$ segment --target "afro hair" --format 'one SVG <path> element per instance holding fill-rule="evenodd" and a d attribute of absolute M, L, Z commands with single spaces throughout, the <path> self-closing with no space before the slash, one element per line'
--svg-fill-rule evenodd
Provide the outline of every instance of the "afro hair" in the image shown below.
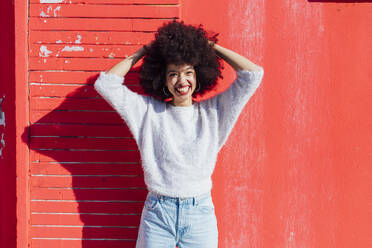
<path fill-rule="evenodd" d="M 165 24 L 156 31 L 155 39 L 150 46 L 145 46 L 145 54 L 140 72 L 140 83 L 146 93 L 162 100 L 169 98 L 164 92 L 165 90 L 169 93 L 167 88 L 163 89 L 165 85 L 166 73 L 167 64 L 176 64 L 174 65 L 188 64 L 193 65 L 196 75 L 197 82 L 199 90 L 193 93 L 193 97 L 204 94 L 214 88 L 217 83 L 217 78 L 222 78 L 221 71 L 222 70 L 221 59 L 217 56 L 212 44 L 207 41 L 209 40 L 216 44 L 218 34 L 208 37 L 207 33 L 201 26 L 195 27 L 191 25 L 186 25 L 182 22 L 175 21 Z"/>

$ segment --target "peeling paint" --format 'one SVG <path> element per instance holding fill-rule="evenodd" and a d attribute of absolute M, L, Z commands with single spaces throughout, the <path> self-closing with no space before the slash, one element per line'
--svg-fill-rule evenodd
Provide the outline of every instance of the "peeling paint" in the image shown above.
<path fill-rule="evenodd" d="M 41 48 L 40 49 L 39 56 L 42 57 L 49 57 L 49 56 L 52 52 L 47 49 L 47 46 L 43 45 L 39 47 Z"/>
<path fill-rule="evenodd" d="M 62 6 L 59 6 L 55 8 L 53 12 L 55 18 L 56 16 L 57 18 L 57 11 L 60 11 L 61 7 Z"/>
<path fill-rule="evenodd" d="M 2 98 L 0 98 L 0 126 L 4 126 L 5 129 L 5 114 L 2 110 L 1 106 L 3 101 L 4 101 L 5 97 L 5 96 L 4 94 Z M 4 140 L 5 133 L 3 133 L 2 132 L 1 137 L 0 144 L 1 142 L 0 151 L 0 157 L 2 157 L 2 150 L 4 149 L 5 145 L 5 138 Z"/>
<path fill-rule="evenodd" d="M 4 126 L 5 128 L 5 113 L 3 112 L 1 107 L 2 103 L 5 99 L 5 95 L 4 94 L 2 98 L 0 98 L 0 126 Z"/>
<path fill-rule="evenodd" d="M 93 52 L 93 48 L 90 48 L 89 51 L 92 52 Z"/>
<path fill-rule="evenodd" d="M 2 133 L 1 136 L 1 140 L 0 141 L 2 145 L 0 149 L 0 157 L 2 157 L 2 151 L 5 147 L 4 133 Z"/>
<path fill-rule="evenodd" d="M 77 40 L 75 40 L 76 45 L 77 44 L 81 44 L 81 42 L 82 36 L 79 34 L 77 34 Z"/>
<path fill-rule="evenodd" d="M 78 46 L 70 46 L 72 47 L 68 46 L 65 46 L 62 50 L 62 51 L 66 51 L 70 52 L 75 51 L 84 51 L 84 47 Z"/>
<path fill-rule="evenodd" d="M 41 11 L 40 16 L 43 17 L 48 17 L 50 16 L 43 11 Z"/>
<path fill-rule="evenodd" d="M 62 40 L 57 40 L 56 42 L 57 44 L 62 43 Z"/>
<path fill-rule="evenodd" d="M 50 17 L 53 12 L 53 16 L 56 17 L 57 17 L 57 11 L 60 11 L 61 7 L 62 6 L 57 6 L 54 10 L 52 6 L 48 6 L 46 10 L 46 14 L 41 8 L 40 16 L 43 17 Z"/>
<path fill-rule="evenodd" d="M 52 12 L 53 8 L 52 6 L 48 6 L 47 11 L 47 15 L 50 16 L 50 12 Z"/>

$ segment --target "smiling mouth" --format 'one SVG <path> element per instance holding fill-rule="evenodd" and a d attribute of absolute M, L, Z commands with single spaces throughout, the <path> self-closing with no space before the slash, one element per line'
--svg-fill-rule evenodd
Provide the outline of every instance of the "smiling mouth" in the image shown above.
<path fill-rule="evenodd" d="M 192 87 L 188 85 L 186 86 L 176 88 L 176 92 L 182 95 L 184 95 L 188 93 L 190 88 Z"/>

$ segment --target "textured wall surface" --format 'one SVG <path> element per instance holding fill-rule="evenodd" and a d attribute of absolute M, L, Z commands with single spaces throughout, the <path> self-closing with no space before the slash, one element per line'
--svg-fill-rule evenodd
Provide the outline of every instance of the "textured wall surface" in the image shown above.
<path fill-rule="evenodd" d="M 370 226 L 372 219 L 372 171 L 371 167 L 372 155 L 372 60 L 372 4 L 368 1 L 350 3 L 337 1 L 248 1 L 236 0 L 213 2 L 214 10 L 210 12 L 211 4 L 206 2 L 200 3 L 185 1 L 184 19 L 194 23 L 204 23 L 210 29 L 220 33 L 221 43 L 244 54 L 265 68 L 264 82 L 248 104 L 220 156 L 215 174 L 214 194 L 219 220 L 221 247 L 372 247 L 372 232 Z"/>
<path fill-rule="evenodd" d="M 14 247 L 15 229 L 4 228 L 4 223 L 14 224 L 17 217 L 17 247 L 111 247 L 134 247 L 143 201 L 146 195 L 137 147 L 128 129 L 114 111 L 94 90 L 92 85 L 100 71 L 107 69 L 152 39 L 153 33 L 159 25 L 175 17 L 191 24 L 203 24 L 207 30 L 219 33 L 220 44 L 244 55 L 265 68 L 264 82 L 247 105 L 225 146 L 220 153 L 215 172 L 213 194 L 218 222 L 220 247 L 312 247 L 317 248 L 372 247 L 372 234 L 370 226 L 372 219 L 372 143 L 372 74 L 372 3 L 367 1 L 359 2 L 283 0 L 271 1 L 224 0 L 216 1 L 173 0 L 29 0 L 28 4 L 24 1 L 15 1 L 15 25 L 3 22 L 1 28 L 11 34 L 15 30 L 13 40 L 1 41 L 1 53 L 15 54 L 14 61 L 1 58 L 1 74 L 9 72 L 9 76 L 1 76 L 0 97 L 5 94 L 6 126 L 14 129 L 6 132 L 0 124 L 0 135 L 5 132 L 5 146 L 0 142 L 1 151 L 13 151 L 13 157 L 0 158 L 6 174 L 1 175 L 1 186 L 7 185 L 11 190 L 1 189 L 1 228 L 9 235 L 7 241 L 2 234 L 0 245 L 11 244 L 5 247 Z M 128 74 L 125 83 L 134 91 L 141 92 L 138 83 L 138 66 Z M 236 76 L 230 67 L 225 65 L 224 77 L 217 90 L 225 90 Z M 10 11 L 0 17 L 5 21 L 12 18 Z M 16 206 L 18 210 L 9 216 L 4 214 Z M 12 95 L 15 108 L 7 101 Z"/>

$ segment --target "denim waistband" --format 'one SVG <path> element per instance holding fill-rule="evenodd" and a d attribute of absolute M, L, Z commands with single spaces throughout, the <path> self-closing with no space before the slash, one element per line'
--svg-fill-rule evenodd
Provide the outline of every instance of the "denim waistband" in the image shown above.
<path fill-rule="evenodd" d="M 174 197 L 158 194 L 154 192 L 149 191 L 148 194 L 149 197 L 157 197 L 160 202 L 164 201 L 175 202 L 181 202 L 188 203 L 188 202 L 193 204 L 197 203 L 201 200 L 205 198 L 211 197 L 211 193 L 210 191 L 206 193 L 197 196 L 191 197 Z"/>

